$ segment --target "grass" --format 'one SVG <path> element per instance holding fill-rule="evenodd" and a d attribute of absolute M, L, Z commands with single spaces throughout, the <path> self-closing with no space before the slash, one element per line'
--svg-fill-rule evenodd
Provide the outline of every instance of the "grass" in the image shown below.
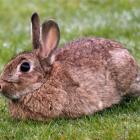
<path fill-rule="evenodd" d="M 140 1 L 136 0 L 120 0 L 116 1 L 110 0 L 73 0 L 69 1 L 63 0 L 45 1 L 47 0 L 34 1 L 22 0 L 24 1 L 1 0 L 0 5 L 0 70 L 2 70 L 3 66 L 7 63 L 10 58 L 23 50 L 31 50 L 30 29 L 30 17 L 32 13 L 36 11 L 40 13 L 41 19 L 52 18 L 56 19 L 61 29 L 61 45 L 71 40 L 84 36 L 97 36 L 114 39 L 120 41 L 130 51 L 139 64 L 140 62 L 140 38 Z M 0 97 L 0 140 L 63 140 L 140 140 L 140 98 L 133 99 L 127 98 L 119 105 L 114 105 L 111 109 L 107 109 L 94 115 L 80 118 L 75 120 L 59 119 L 53 120 L 49 123 L 32 121 L 21 121 L 13 120 L 9 115 L 7 107 L 7 101 L 2 97 Z"/>

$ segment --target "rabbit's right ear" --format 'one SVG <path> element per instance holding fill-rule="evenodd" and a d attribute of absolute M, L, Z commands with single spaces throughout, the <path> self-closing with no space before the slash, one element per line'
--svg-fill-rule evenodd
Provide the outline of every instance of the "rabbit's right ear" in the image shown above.
<path fill-rule="evenodd" d="M 32 41 L 33 49 L 37 49 L 41 46 L 40 37 L 40 21 L 39 17 L 37 13 L 34 13 L 31 18 L 32 32 Z"/>
<path fill-rule="evenodd" d="M 47 20 L 49 21 L 45 21 L 42 25 L 42 30 L 41 35 L 42 45 L 39 49 L 39 55 L 42 59 L 46 58 L 51 59 L 52 55 L 54 51 L 58 45 L 60 37 L 60 33 L 58 25 L 54 20 Z"/>

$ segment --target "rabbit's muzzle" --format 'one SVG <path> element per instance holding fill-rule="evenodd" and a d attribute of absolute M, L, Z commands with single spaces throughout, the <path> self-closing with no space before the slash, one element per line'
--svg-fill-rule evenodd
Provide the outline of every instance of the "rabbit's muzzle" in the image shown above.
<path fill-rule="evenodd" d="M 13 83 L 9 83 L 2 80 L 0 80 L 0 91 L 2 94 L 3 95 L 8 98 L 13 100 L 14 99 L 18 99 L 19 97 L 13 94 L 14 90 L 12 84 Z"/>

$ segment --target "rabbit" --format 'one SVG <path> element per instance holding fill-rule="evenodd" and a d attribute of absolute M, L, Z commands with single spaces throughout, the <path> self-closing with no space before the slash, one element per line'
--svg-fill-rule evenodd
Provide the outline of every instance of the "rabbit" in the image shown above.
<path fill-rule="evenodd" d="M 0 78 L 0 91 L 8 100 L 8 105 L 10 114 L 13 118 L 26 120 L 27 119 L 42 121 L 47 121 L 55 118 L 59 118 L 63 117 L 68 118 L 77 118 L 82 116 L 91 115 L 106 108 L 108 108 L 115 104 L 117 104 L 121 101 L 122 97 L 128 94 L 133 94 L 137 91 L 139 96 L 139 88 L 135 88 L 139 83 L 138 76 L 139 78 L 139 71 L 137 63 L 133 57 L 121 43 L 108 39 L 92 37 L 82 38 L 65 44 L 63 48 L 58 48 L 58 44 L 60 39 L 60 32 L 58 24 L 53 20 L 44 21 L 40 29 L 40 21 L 38 13 L 34 13 L 31 18 L 32 28 L 32 42 L 33 50 L 29 52 L 22 52 L 15 57 L 5 66 Z"/>

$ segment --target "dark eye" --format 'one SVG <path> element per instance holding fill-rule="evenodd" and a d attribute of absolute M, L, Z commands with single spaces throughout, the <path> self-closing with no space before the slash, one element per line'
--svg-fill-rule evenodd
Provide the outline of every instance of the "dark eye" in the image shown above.
<path fill-rule="evenodd" d="M 28 72 L 30 69 L 30 63 L 28 62 L 23 62 L 20 66 L 20 71 L 23 72 Z"/>

